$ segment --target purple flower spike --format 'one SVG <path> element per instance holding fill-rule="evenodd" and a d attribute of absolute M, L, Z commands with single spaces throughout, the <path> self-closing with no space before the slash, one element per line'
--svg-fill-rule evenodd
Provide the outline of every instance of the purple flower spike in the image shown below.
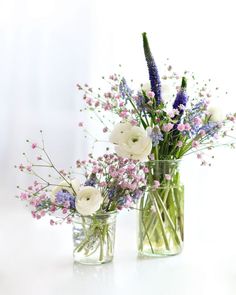
<path fill-rule="evenodd" d="M 179 92 L 178 92 L 175 100 L 173 106 L 173 108 L 179 110 L 180 115 L 182 115 L 184 111 L 182 107 L 185 107 L 187 103 L 188 99 L 188 97 L 186 93 L 187 83 L 187 81 L 185 77 L 182 78 L 181 88 Z"/>
<path fill-rule="evenodd" d="M 147 33 L 144 33 L 142 34 L 143 38 L 143 44 L 144 52 L 147 63 L 149 74 L 149 78 L 151 85 L 151 89 L 155 94 L 155 98 L 158 106 L 160 104 L 162 100 L 161 95 L 161 83 L 157 67 L 154 59 L 151 52 L 146 34 Z"/>

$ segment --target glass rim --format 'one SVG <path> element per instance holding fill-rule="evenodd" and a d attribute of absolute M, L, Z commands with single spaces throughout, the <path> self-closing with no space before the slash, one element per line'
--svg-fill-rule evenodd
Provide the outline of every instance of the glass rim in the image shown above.
<path fill-rule="evenodd" d="M 154 163 L 158 162 L 165 163 L 163 162 L 169 163 L 173 162 L 174 163 L 178 163 L 184 161 L 181 159 L 171 159 L 167 160 L 151 160 L 141 162 L 143 163 L 151 163 L 149 162 Z"/>
<path fill-rule="evenodd" d="M 96 217 L 109 216 L 116 215 L 118 212 L 118 210 L 112 210 L 114 211 L 103 212 L 95 213 L 91 215 L 81 215 L 80 213 L 76 212 L 76 215 L 75 213 L 74 218 L 78 217 L 85 218 L 92 218 Z"/>

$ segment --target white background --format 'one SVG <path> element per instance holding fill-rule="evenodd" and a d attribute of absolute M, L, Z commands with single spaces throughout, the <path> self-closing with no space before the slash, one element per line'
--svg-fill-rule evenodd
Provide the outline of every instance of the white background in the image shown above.
<path fill-rule="evenodd" d="M 179 256 L 166 259 L 141 260 L 136 258 L 135 237 L 135 212 L 120 214 L 117 227 L 116 255 L 113 263 L 99 267 L 79 267 L 73 271 L 71 231 L 70 226 L 51 228 L 46 221 L 33 221 L 30 215 L 14 197 L 19 179 L 13 166 L 21 161 L 21 152 L 25 150 L 25 139 L 30 138 L 37 141 L 40 129 L 44 130 L 48 148 L 57 163 L 62 167 L 72 165 L 76 159 L 86 157 L 86 144 L 77 126 L 78 122 L 84 119 L 80 113 L 81 98 L 75 86 L 78 81 L 98 84 L 101 76 L 114 72 L 120 62 L 127 75 L 141 81 L 147 81 L 147 72 L 142 50 L 141 32 L 147 31 L 157 63 L 163 64 L 168 56 L 179 71 L 190 69 L 205 79 L 210 77 L 222 88 L 228 91 L 228 96 L 222 95 L 218 100 L 221 105 L 236 110 L 235 66 L 235 29 L 236 25 L 234 1 L 159 1 L 51 0 L 0 0 L 0 187 L 0 294 L 62 294 L 101 293 L 105 294 L 132 293 L 142 294 L 150 292 L 158 294 L 236 294 L 235 213 L 235 170 L 236 156 L 234 150 L 220 148 L 212 168 L 199 168 L 196 160 L 191 158 L 186 159 L 183 175 L 186 185 L 186 198 L 185 217 L 186 239 L 184 252 Z"/>

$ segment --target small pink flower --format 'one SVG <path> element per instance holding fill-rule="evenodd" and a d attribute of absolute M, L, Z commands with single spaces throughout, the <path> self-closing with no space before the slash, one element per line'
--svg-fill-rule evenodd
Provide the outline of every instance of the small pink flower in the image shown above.
<path fill-rule="evenodd" d="M 202 137 L 206 135 L 206 134 L 205 130 L 201 129 L 199 132 L 199 135 Z"/>
<path fill-rule="evenodd" d="M 103 130 L 104 133 L 108 132 L 108 128 L 106 127 L 104 127 Z"/>
<path fill-rule="evenodd" d="M 99 100 L 98 102 L 97 100 L 94 105 L 96 106 L 94 107 L 98 107 L 100 104 Z"/>
<path fill-rule="evenodd" d="M 125 103 L 123 101 L 119 103 L 119 107 L 123 107 Z"/>
<path fill-rule="evenodd" d="M 67 208 L 63 208 L 62 212 L 63 214 L 67 214 L 68 209 Z"/>
<path fill-rule="evenodd" d="M 182 147 L 183 146 L 183 142 L 182 141 L 178 141 L 177 143 L 177 147 Z"/>
<path fill-rule="evenodd" d="M 115 171 L 111 172 L 110 175 L 114 178 L 116 178 L 118 175 L 119 174 Z"/>
<path fill-rule="evenodd" d="M 107 183 L 105 182 L 100 182 L 99 185 L 101 187 L 106 187 Z"/>
<path fill-rule="evenodd" d="M 98 173 L 99 167 L 95 167 L 97 166 L 93 167 L 92 172 L 93 173 Z"/>
<path fill-rule="evenodd" d="M 197 148 L 199 145 L 199 141 L 195 141 L 195 139 L 192 143 L 192 147 L 195 148 Z"/>
<path fill-rule="evenodd" d="M 54 213 L 56 211 L 56 207 L 57 206 L 53 205 L 51 206 L 50 207 L 50 212 Z"/>
<path fill-rule="evenodd" d="M 54 220 L 51 219 L 50 221 L 50 225 L 54 225 L 55 224 Z"/>
<path fill-rule="evenodd" d="M 132 202 L 132 198 L 129 196 L 127 196 L 126 202 L 124 206 L 125 208 L 129 208 L 131 206 Z"/>
<path fill-rule="evenodd" d="M 45 216 L 46 213 L 43 209 L 40 213 L 41 217 Z"/>
<path fill-rule="evenodd" d="M 27 193 L 23 192 L 25 193 L 22 192 L 20 195 L 20 199 L 23 200 L 21 201 L 28 200 L 28 196 L 29 197 Z"/>
<path fill-rule="evenodd" d="M 160 182 L 156 180 L 154 182 L 153 188 L 158 189 L 156 188 L 160 187 Z"/>
<path fill-rule="evenodd" d="M 170 118 L 172 118 L 176 115 L 175 114 L 173 110 L 168 113 L 168 114 Z"/>
<path fill-rule="evenodd" d="M 32 149 L 35 149 L 37 147 L 37 143 L 32 143 L 32 146 L 31 144 Z"/>
<path fill-rule="evenodd" d="M 128 117 L 128 113 L 127 110 L 122 111 L 119 115 L 122 119 L 123 117 L 124 119 Z"/>
<path fill-rule="evenodd" d="M 202 154 L 201 153 L 197 153 L 197 159 L 202 159 Z"/>
<path fill-rule="evenodd" d="M 84 127 L 84 123 L 83 122 L 79 122 L 78 126 L 80 127 Z"/>
<path fill-rule="evenodd" d="M 26 167 L 27 171 L 30 172 L 32 171 L 32 167 L 30 165 Z"/>
<path fill-rule="evenodd" d="M 165 174 L 165 179 L 167 180 L 171 180 L 171 175 L 169 174 Z"/>
<path fill-rule="evenodd" d="M 92 98 L 88 97 L 87 98 L 86 96 L 85 101 L 89 106 L 92 106 L 93 100 Z"/>
<path fill-rule="evenodd" d="M 146 167 L 144 167 L 143 170 L 144 173 L 149 173 L 149 169 Z"/>
<path fill-rule="evenodd" d="M 34 184 L 34 186 L 38 186 L 39 184 L 35 179 Z"/>
<path fill-rule="evenodd" d="M 115 97 L 115 98 L 119 100 L 120 98 L 120 94 L 116 94 Z"/>
<path fill-rule="evenodd" d="M 195 117 L 193 120 L 194 124 L 198 126 L 202 124 L 202 119 L 199 117 Z"/>
<path fill-rule="evenodd" d="M 20 164 L 19 166 L 19 170 L 22 171 L 23 171 L 25 167 L 24 168 L 23 164 Z"/>
<path fill-rule="evenodd" d="M 177 129 L 181 132 L 185 130 L 185 124 L 180 123 L 179 125 L 178 123 Z"/>
<path fill-rule="evenodd" d="M 138 124 L 138 122 L 137 121 L 133 119 L 133 120 L 130 121 L 131 125 L 133 126 L 137 126 Z"/>
<path fill-rule="evenodd" d="M 173 130 L 173 126 L 175 126 L 171 123 L 167 123 L 169 124 L 164 124 L 162 128 L 162 130 L 165 132 L 169 132 L 172 128 Z"/>
<path fill-rule="evenodd" d="M 186 123 L 185 125 L 185 129 L 186 131 L 190 131 L 191 129 L 191 127 L 189 123 Z"/>
<path fill-rule="evenodd" d="M 155 97 L 155 93 L 153 91 L 149 91 L 148 90 L 147 95 L 149 98 L 154 98 Z"/>

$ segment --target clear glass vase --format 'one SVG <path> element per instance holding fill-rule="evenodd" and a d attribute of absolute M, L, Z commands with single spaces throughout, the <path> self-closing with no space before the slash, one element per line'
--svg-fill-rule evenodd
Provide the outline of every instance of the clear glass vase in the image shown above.
<path fill-rule="evenodd" d="M 91 216 L 82 216 L 78 214 L 74 217 L 73 222 L 73 234 L 74 252 L 73 250 L 74 262 L 77 263 L 95 265 L 107 263 L 112 261 L 114 252 L 115 235 L 116 223 L 116 218 L 117 212 L 113 211 L 114 212 L 109 212 L 100 214 L 96 214 Z"/>
<path fill-rule="evenodd" d="M 140 256 L 154 256 L 158 257 L 176 255 L 182 251 L 184 238 L 184 187 L 180 180 L 180 173 L 179 171 L 180 161 L 176 160 L 160 160 L 158 161 L 150 161 L 146 163 L 146 165 L 149 171 L 147 178 L 147 188 L 145 193 L 139 202 L 138 209 L 138 252 Z"/>

